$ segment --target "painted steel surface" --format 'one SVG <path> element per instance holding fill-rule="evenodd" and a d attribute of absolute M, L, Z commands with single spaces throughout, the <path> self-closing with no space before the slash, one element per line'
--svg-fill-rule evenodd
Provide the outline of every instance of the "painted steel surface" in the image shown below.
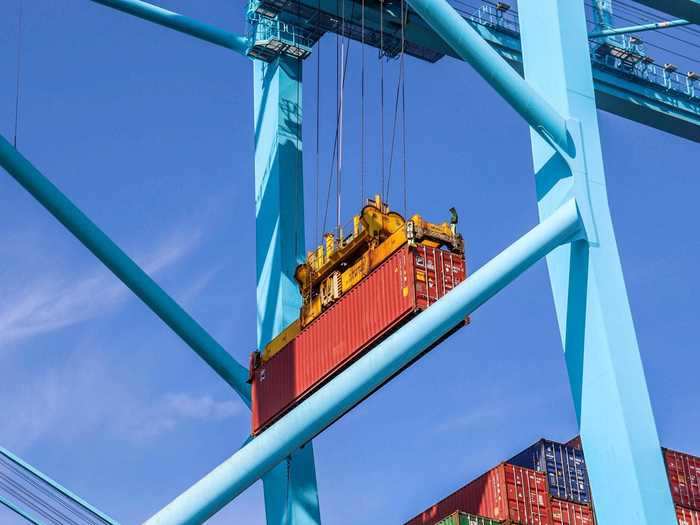
<path fill-rule="evenodd" d="M 438 522 L 437 525 L 501 525 L 502 522 L 485 517 L 458 511 Z"/>
<path fill-rule="evenodd" d="M 638 75 L 631 76 L 618 68 L 604 67 L 595 59 L 593 72 L 597 104 L 600 109 L 622 117 L 700 143 L 700 98 L 696 95 L 693 102 L 685 93 L 660 85 L 656 82 Z M 518 25 L 501 27 L 487 22 L 480 23 L 479 16 L 475 15 L 467 21 L 518 73 L 522 73 L 522 59 Z M 461 59 L 447 44 L 418 17 L 410 16 L 404 30 L 408 47 L 412 44 L 432 50 L 438 54 Z M 373 32 L 380 29 L 376 7 L 366 3 L 366 27 Z M 321 0 L 321 9 L 337 19 L 340 15 L 343 3 L 335 0 Z M 344 13 L 356 12 L 355 16 L 360 17 L 359 1 L 353 2 L 346 0 Z M 318 5 L 318 0 L 298 0 L 302 7 L 315 13 Z M 401 21 L 397 16 L 393 18 L 385 13 L 385 23 L 398 25 Z M 494 1 L 486 4 L 494 8 Z"/>
<path fill-rule="evenodd" d="M 686 20 L 672 20 L 633 26 L 617 28 L 606 29 L 589 34 L 589 38 L 593 38 L 618 35 L 632 33 L 636 33 L 682 26 L 691 24 Z"/>
<path fill-rule="evenodd" d="M 420 356 L 424 351 L 451 331 L 457 324 L 509 284 L 541 258 L 562 245 L 581 237 L 581 224 L 576 202 L 572 199 L 534 228 L 492 259 L 438 302 L 390 335 L 371 352 L 367 353 L 257 437 L 249 441 L 236 453 L 176 498 L 146 522 L 150 525 L 192 525 L 204 522 L 263 476 L 288 455 L 306 443 Z"/>
<path fill-rule="evenodd" d="M 568 500 L 582 504 L 589 504 L 591 500 L 585 461 L 582 451 L 557 442 L 542 439 L 533 445 L 512 458 L 507 462 L 546 473 L 550 494 L 554 497 Z"/>
<path fill-rule="evenodd" d="M 654 525 L 674 523 L 675 515 L 660 448 L 660 444 L 631 312 L 610 212 L 596 106 L 584 2 L 567 0 L 519 0 L 518 5 L 525 78 L 535 90 L 568 119 L 569 135 L 573 142 L 573 154 L 554 147 L 535 130 L 531 130 L 532 151 L 540 219 L 544 220 L 574 194 L 581 213 L 587 239 L 548 255 L 547 262 L 573 400 L 586 457 L 587 468 L 598 519 L 603 524 L 627 523 Z M 609 489 L 614 479 L 615 489 Z"/>
<path fill-rule="evenodd" d="M 409 4 L 446 43 L 450 45 L 459 56 L 466 61 L 535 129 L 548 141 L 552 142 L 565 151 L 569 150 L 571 143 L 566 126 L 566 122 L 560 113 L 510 66 L 475 30 L 446 0 L 407 0 Z"/>
<path fill-rule="evenodd" d="M 303 116 L 303 69 L 300 61 L 285 57 L 268 64 L 258 61 L 253 63 L 255 162 L 256 244 L 256 320 L 258 349 L 264 345 L 296 318 L 301 302 L 294 280 L 294 268 L 304 257 L 303 146 L 301 132 Z M 321 521 L 312 442 L 293 452 L 263 478 L 266 519 L 267 525 L 318 525 Z"/>
<path fill-rule="evenodd" d="M 692 455 L 667 449 L 663 450 L 672 495 L 674 502 L 678 505 L 695 510 L 700 510 L 700 458 Z"/>
<path fill-rule="evenodd" d="M 58 220 L 86 247 L 101 261 L 208 364 L 215 371 L 235 390 L 246 404 L 250 406 L 250 387 L 247 383 L 247 370 L 240 364 L 201 326 L 95 224 L 8 142 L 0 135 L 0 165 Z"/>
<path fill-rule="evenodd" d="M 550 506 L 553 525 L 595 525 L 595 518 L 591 505 L 586 505 L 578 504 L 570 501 L 553 498 L 550 501 Z"/>
<path fill-rule="evenodd" d="M 521 525 L 552 525 L 546 478 L 544 474 L 533 470 L 511 464 L 503 463 L 453 493 L 409 521 L 406 525 L 434 525 L 444 518 L 457 510 L 461 510 L 501 521 L 506 520 L 510 523 Z"/>
<path fill-rule="evenodd" d="M 679 525 L 700 525 L 700 511 L 693 510 L 680 506 L 676 506 L 676 513 Z"/>
<path fill-rule="evenodd" d="M 700 0 L 636 0 L 640 3 L 661 11 L 690 21 L 695 24 L 700 24 Z"/>
<path fill-rule="evenodd" d="M 462 257 L 443 250 L 421 246 L 414 249 L 404 246 L 324 312 L 284 348 L 254 371 L 252 389 L 252 433 L 257 434 L 306 396 L 351 362 L 394 327 L 419 310 L 426 309 L 465 279 L 465 263 Z"/>
<path fill-rule="evenodd" d="M 244 37 L 201 22 L 196 20 L 139 0 L 91 0 L 94 2 L 138 17 L 169 28 L 229 49 L 245 56 L 248 48 L 248 39 Z"/>

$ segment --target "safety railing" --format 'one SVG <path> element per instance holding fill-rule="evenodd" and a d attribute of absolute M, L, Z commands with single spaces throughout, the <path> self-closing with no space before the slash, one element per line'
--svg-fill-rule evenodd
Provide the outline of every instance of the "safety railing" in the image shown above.
<path fill-rule="evenodd" d="M 607 40 L 610 52 L 599 52 L 604 39 L 590 39 L 591 56 L 594 66 L 625 76 L 636 81 L 651 84 L 653 88 L 660 88 L 678 95 L 686 96 L 694 102 L 700 102 L 700 75 L 691 72 L 683 73 L 676 71 L 673 66 L 656 64 L 646 56 L 643 45 L 636 43 L 632 35 L 622 35 Z M 458 2 L 454 2 L 454 7 L 469 21 L 493 30 L 519 36 L 518 12 L 503 2 L 486 2 L 475 10 L 467 10 Z M 637 62 L 631 63 L 618 57 L 627 53 L 635 56 L 630 58 Z"/>

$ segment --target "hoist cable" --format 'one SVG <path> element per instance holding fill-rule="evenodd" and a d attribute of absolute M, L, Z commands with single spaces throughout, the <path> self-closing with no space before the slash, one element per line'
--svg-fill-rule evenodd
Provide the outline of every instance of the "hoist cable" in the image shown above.
<path fill-rule="evenodd" d="M 365 0 L 362 0 L 361 9 L 362 9 L 361 16 L 361 159 L 360 182 L 360 190 L 361 208 L 364 204 L 365 195 L 364 188 L 365 166 Z"/>
<path fill-rule="evenodd" d="M 345 68 L 341 66 L 340 69 L 339 113 L 338 140 L 338 159 L 336 191 L 337 192 L 336 209 L 336 229 L 339 239 L 343 236 L 341 231 L 342 223 L 341 209 L 342 201 L 342 178 L 343 168 L 344 136 L 344 97 L 345 75 Z M 341 35 L 345 36 L 345 1 L 343 0 L 341 11 Z M 345 38 L 340 38 L 340 64 L 344 64 L 345 46 Z"/>
<path fill-rule="evenodd" d="M 336 117 L 336 129 L 332 153 L 331 162 L 330 173 L 327 190 L 322 231 L 325 232 L 326 228 L 330 199 L 333 177 L 333 168 L 335 164 L 337 148 L 338 138 L 339 115 L 337 112 Z M 345 62 L 343 66 L 346 73 L 350 54 L 349 50 L 345 57 Z M 354 16 L 354 12 L 351 12 L 351 16 Z M 346 74 L 343 78 L 347 78 Z"/>
<path fill-rule="evenodd" d="M 380 74 L 380 164 L 381 189 L 380 192 L 384 201 L 385 175 L 385 166 L 384 123 L 384 63 L 383 59 L 384 45 L 383 4 L 380 4 L 380 47 L 379 52 Z"/>
<path fill-rule="evenodd" d="M 13 146 L 17 149 L 17 142 L 19 118 L 20 95 L 21 85 L 21 71 L 22 45 L 23 7 L 24 1 L 20 0 L 19 6 L 18 21 L 17 44 L 16 69 L 16 86 L 15 109 L 15 116 L 13 140 Z"/>
<path fill-rule="evenodd" d="M 387 201 L 389 200 L 390 190 L 390 184 L 392 176 L 396 132 L 398 119 L 400 95 L 401 91 L 401 86 L 402 78 L 400 73 L 397 79 L 394 110 L 394 114 L 392 128 L 392 136 L 390 146 L 388 170 L 385 197 Z"/>
<path fill-rule="evenodd" d="M 315 185 L 315 243 L 319 238 L 320 214 L 320 101 L 321 97 L 320 88 L 321 58 L 321 39 L 317 40 L 316 89 L 316 162 Z M 320 23 L 320 15 L 317 15 L 317 32 L 319 31 Z M 317 13 L 320 13 L 320 0 L 318 0 L 318 9 Z"/>
<path fill-rule="evenodd" d="M 390 190 L 390 183 L 393 172 L 393 164 L 395 149 L 395 138 L 397 133 L 397 129 L 399 109 L 401 106 L 402 138 L 402 167 L 404 214 L 406 213 L 406 203 L 407 199 L 406 192 L 406 162 L 405 158 L 406 152 L 405 130 L 406 132 L 405 117 L 405 26 L 404 28 L 405 17 L 404 0 L 401 0 L 401 47 L 399 75 L 397 84 L 392 135 L 390 154 L 389 167 L 386 192 L 386 199 L 389 200 Z"/>
<path fill-rule="evenodd" d="M 407 21 L 408 12 L 406 8 L 405 0 L 401 0 L 401 10 L 402 14 L 401 27 L 401 57 L 400 65 L 402 80 L 402 162 L 403 184 L 403 208 L 404 216 L 408 217 L 407 188 L 407 171 L 406 148 L 406 132 L 407 128 L 406 123 L 406 95 L 405 97 L 406 81 L 405 52 L 405 24 Z"/>
<path fill-rule="evenodd" d="M 299 209 L 295 210 L 294 217 L 295 239 L 295 251 L 300 245 L 301 249 L 300 257 L 305 257 L 305 237 L 303 195 L 304 188 L 303 169 L 302 136 L 303 112 L 302 107 L 303 103 L 302 96 L 301 87 L 303 71 L 303 63 L 301 59 L 297 57 L 296 62 L 296 116 L 295 128 L 296 164 L 297 166 L 295 178 L 295 206 L 299 206 Z M 300 3 L 297 1 L 297 16 L 300 17 Z"/>

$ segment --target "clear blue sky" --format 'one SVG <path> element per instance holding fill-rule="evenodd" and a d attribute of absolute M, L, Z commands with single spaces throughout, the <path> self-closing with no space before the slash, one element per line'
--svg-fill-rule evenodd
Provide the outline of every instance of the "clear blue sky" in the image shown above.
<path fill-rule="evenodd" d="M 177 299 L 240 361 L 255 347 L 255 306 L 252 65 L 239 56 L 82 0 L 32 0 L 26 4 L 18 147 Z M 0 399 L 0 442 L 125 524 L 142 521 L 233 453 L 249 434 L 249 413 L 225 384 L 10 178 L 0 176 Z M 565 440 L 577 433 L 545 266 L 542 262 L 473 315 L 474 322 L 315 440 L 322 513 L 326 525 L 400 523 L 453 489 L 542 436 Z M 613 217 L 661 440 L 669 447 L 700 453 L 698 416 L 697 263 L 700 246 L 697 235 L 698 145 L 603 113 L 601 127 Z M 407 60 L 408 174 L 409 209 L 442 220 L 452 204 L 459 207 L 471 268 L 477 268 L 537 222 L 528 128 L 465 64 L 447 59 L 433 65 Z M 5 0 L 0 7 L 0 134 L 13 136 L 17 0 Z M 359 50 L 354 46 L 349 64 L 347 154 L 343 207 L 349 213 L 359 201 Z M 308 246 L 315 232 L 315 57 L 307 63 L 305 146 Z M 160 4 L 242 33 L 244 5 L 241 0 L 171 0 Z M 335 40 L 329 39 L 322 51 L 322 186 L 327 183 L 335 97 Z M 368 50 L 368 189 L 378 190 L 376 52 Z M 211 522 L 263 525 L 262 489 L 258 483 Z M 388 64 L 386 121 L 392 122 L 396 62 Z M 393 193 L 399 195 L 401 174 L 395 171 Z"/>

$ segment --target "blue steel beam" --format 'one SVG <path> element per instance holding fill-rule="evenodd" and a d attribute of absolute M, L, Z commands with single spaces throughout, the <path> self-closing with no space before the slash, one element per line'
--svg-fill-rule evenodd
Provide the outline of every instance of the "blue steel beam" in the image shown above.
<path fill-rule="evenodd" d="M 594 38 L 619 35 L 632 33 L 636 33 L 669 28 L 683 26 L 691 24 L 689 21 L 680 19 L 679 20 L 665 21 L 640 25 L 617 28 L 608 29 L 591 33 L 588 38 Z"/>
<path fill-rule="evenodd" d="M 700 142 L 700 97 L 690 98 L 685 91 L 678 91 L 651 79 L 633 75 L 596 62 L 593 67 L 597 101 L 599 109 L 693 141 Z M 522 71 L 521 48 L 517 26 L 509 27 L 468 20 L 469 24 L 504 58 L 518 71 Z M 445 55 L 460 59 L 459 55 L 422 20 L 411 11 L 408 16 L 406 27 L 406 40 L 415 48 L 423 48 L 435 54 L 436 58 Z M 356 25 L 360 24 L 361 9 L 356 1 L 318 0 L 295 0 L 294 6 L 301 5 L 304 9 L 312 11 L 318 8 L 333 19 L 339 18 L 343 9 L 347 20 L 352 19 Z M 365 25 L 372 31 L 379 31 L 378 11 L 368 4 L 365 10 Z M 399 28 L 399 20 L 395 15 L 385 10 L 384 17 L 385 27 Z M 294 13 L 295 6 L 286 14 Z M 367 41 L 371 43 L 369 35 Z"/>
<path fill-rule="evenodd" d="M 0 165 L 86 247 L 101 261 L 235 390 L 246 404 L 250 407 L 250 386 L 247 382 L 247 370 L 238 362 L 121 249 L 53 184 L 45 177 L 6 140 L 0 135 Z"/>
<path fill-rule="evenodd" d="M 472 65 L 491 86 L 508 101 L 515 110 L 534 128 L 548 140 L 552 141 L 562 149 L 568 151 L 571 146 L 564 119 L 552 106 L 537 93 L 507 63 L 475 30 L 454 8 L 444 1 L 422 0 L 408 0 L 408 3 L 447 44 L 451 46 L 460 57 Z"/>
<path fill-rule="evenodd" d="M 119 525 L 116 521 L 75 494 L 45 474 L 29 464 L 5 448 L 0 447 L 0 456 L 14 465 L 14 468 L 18 468 L 25 476 L 28 475 L 43 483 L 61 495 L 81 509 L 86 512 L 85 519 L 96 519 L 111 525 Z M 38 523 L 19 507 L 6 500 L 0 500 L 0 502 L 7 506 L 33 523 Z M 46 505 L 43 510 L 47 510 L 51 507 Z M 54 494 L 50 496 L 52 499 L 57 496 Z M 64 506 L 66 502 L 62 502 Z"/>
<path fill-rule="evenodd" d="M 193 525 L 203 523 L 291 453 L 309 441 L 418 358 L 424 351 L 443 337 L 459 323 L 540 259 L 563 244 L 581 237 L 581 224 L 576 204 L 573 198 L 550 216 L 487 263 L 452 291 L 394 333 L 279 420 L 147 521 L 146 525 Z"/>
<path fill-rule="evenodd" d="M 302 132 L 303 109 L 302 82 L 302 61 L 287 57 L 282 57 L 271 63 L 254 60 L 254 102 L 256 242 L 257 324 L 257 348 L 262 349 L 285 328 L 299 317 L 301 298 L 294 276 L 297 265 L 304 260 L 305 241 L 304 220 Z M 312 443 L 308 443 L 305 447 L 293 453 L 263 478 L 267 525 L 320 525 L 320 514 Z"/>
<path fill-rule="evenodd" d="M 597 519 L 600 524 L 631 523 L 638 525 L 672 525 L 676 520 L 628 299 L 608 203 L 602 151 L 600 140 L 583 0 L 519 0 L 525 78 L 561 112 L 569 117 L 570 133 L 575 142 L 576 156 L 568 158 L 555 150 L 532 129 L 531 135 L 540 219 L 544 220 L 573 194 L 577 199 L 586 223 L 587 239 L 550 254 L 547 260 L 572 394 L 586 459 Z"/>
<path fill-rule="evenodd" d="M 91 0 L 94 2 L 135 16 L 174 30 L 231 50 L 245 56 L 248 49 L 249 43 L 247 38 L 185 16 L 139 0 Z"/>
<path fill-rule="evenodd" d="M 639 3 L 658 10 L 689 21 L 694 24 L 700 24 L 700 0 L 635 0 Z"/>
<path fill-rule="evenodd" d="M 605 64 L 593 62 L 593 71 L 596 102 L 599 109 L 606 111 L 696 142 L 700 142 L 700 98 L 691 99 L 687 96 L 657 83 L 644 81 Z M 518 72 L 522 74 L 522 56 L 520 35 L 509 29 L 475 24 L 475 28 Z"/>

